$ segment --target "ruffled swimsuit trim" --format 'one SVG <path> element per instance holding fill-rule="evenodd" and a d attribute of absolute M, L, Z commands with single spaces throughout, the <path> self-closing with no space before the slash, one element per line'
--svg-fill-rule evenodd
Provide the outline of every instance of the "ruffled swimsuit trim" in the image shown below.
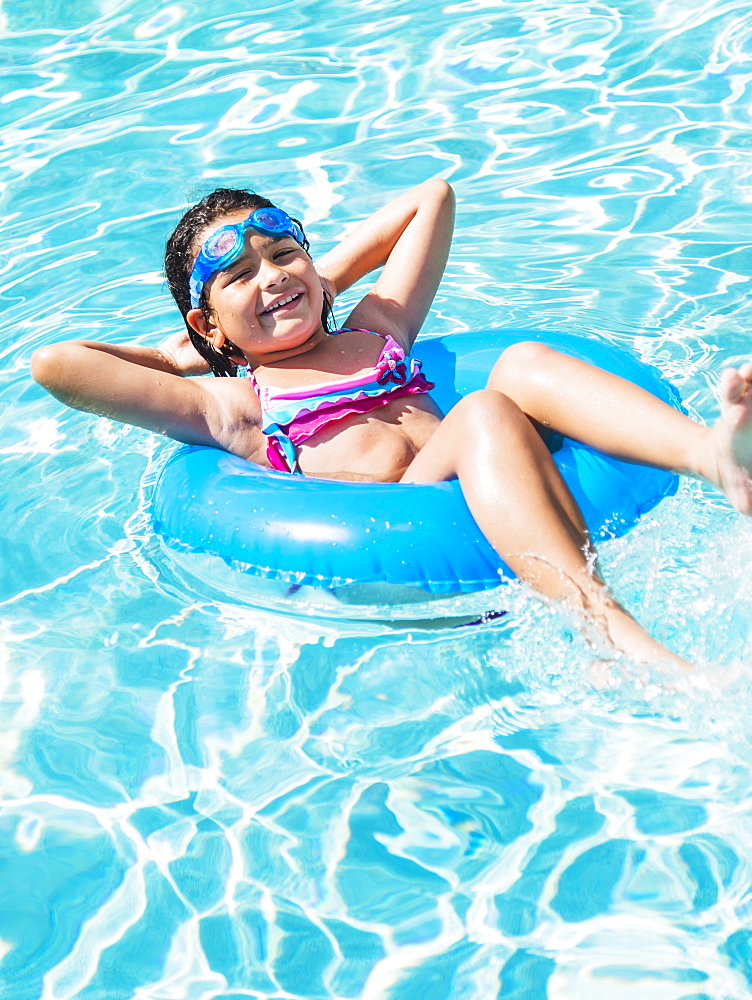
<path fill-rule="evenodd" d="M 376 365 L 353 377 L 296 389 L 282 389 L 266 386 L 259 386 L 251 370 L 247 373 L 259 398 L 262 414 L 262 431 L 268 437 L 267 457 L 272 468 L 282 471 L 300 473 L 295 447 L 310 438 L 325 427 L 355 414 L 363 414 L 382 406 L 399 397 L 430 391 L 434 386 L 421 372 L 421 361 L 407 355 L 391 336 L 374 333 L 385 341 Z M 348 331 L 336 330 L 333 335 Z"/>

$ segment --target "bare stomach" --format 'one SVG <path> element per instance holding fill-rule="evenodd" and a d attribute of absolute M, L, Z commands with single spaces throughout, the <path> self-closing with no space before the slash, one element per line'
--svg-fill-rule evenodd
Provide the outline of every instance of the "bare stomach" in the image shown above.
<path fill-rule="evenodd" d="M 429 395 L 399 398 L 367 414 L 352 416 L 325 428 L 298 448 L 299 465 L 303 474 L 317 478 L 359 481 L 394 482 L 399 480 L 412 461 L 439 425 L 443 415 Z"/>

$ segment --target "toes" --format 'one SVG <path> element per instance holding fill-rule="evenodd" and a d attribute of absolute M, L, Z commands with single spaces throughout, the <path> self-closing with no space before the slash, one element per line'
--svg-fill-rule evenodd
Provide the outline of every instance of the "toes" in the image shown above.
<path fill-rule="evenodd" d="M 731 404 L 740 403 L 752 386 L 752 363 L 747 363 L 738 369 L 729 368 L 722 371 L 720 388 L 722 400 Z"/>
<path fill-rule="evenodd" d="M 746 386 L 746 382 L 737 369 L 727 368 L 721 374 L 720 392 L 722 401 L 733 404 L 739 401 L 742 397 Z"/>

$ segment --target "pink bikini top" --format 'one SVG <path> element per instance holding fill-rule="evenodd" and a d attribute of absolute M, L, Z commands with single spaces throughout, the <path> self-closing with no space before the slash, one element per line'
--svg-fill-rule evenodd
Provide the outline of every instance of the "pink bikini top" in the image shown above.
<path fill-rule="evenodd" d="M 267 456 L 271 466 L 280 471 L 300 473 L 295 447 L 327 426 L 354 414 L 366 413 L 402 396 L 430 391 L 435 386 L 421 374 L 421 362 L 407 355 L 391 336 L 375 333 L 385 341 L 376 366 L 349 378 L 295 389 L 283 389 L 258 385 L 250 368 L 247 373 L 259 398 L 262 414 L 262 430 L 268 439 Z M 333 335 L 349 331 L 335 330 Z"/>

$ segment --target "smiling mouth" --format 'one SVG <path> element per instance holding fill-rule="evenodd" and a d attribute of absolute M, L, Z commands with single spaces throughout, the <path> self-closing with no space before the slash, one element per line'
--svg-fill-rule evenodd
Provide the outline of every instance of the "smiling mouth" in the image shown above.
<path fill-rule="evenodd" d="M 301 297 L 302 293 L 294 293 L 277 302 L 263 310 L 262 311 L 262 315 L 272 313 L 296 301 Z"/>

